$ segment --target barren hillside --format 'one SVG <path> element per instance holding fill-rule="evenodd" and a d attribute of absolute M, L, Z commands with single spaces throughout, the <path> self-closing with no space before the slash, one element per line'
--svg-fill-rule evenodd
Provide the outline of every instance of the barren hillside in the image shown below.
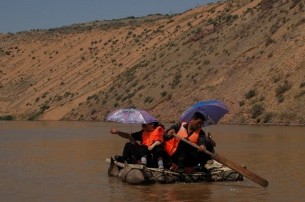
<path fill-rule="evenodd" d="M 240 124 L 305 124 L 305 13 L 304 2 L 299 0 L 232 0 L 195 8 L 178 15 L 165 16 L 159 15 L 151 15 L 141 18 L 128 17 L 124 19 L 108 21 L 98 21 L 46 30 L 35 30 L 10 34 L 0 34 L 0 117 L 11 116 L 19 120 L 103 120 L 108 113 L 116 108 L 131 107 L 142 108 L 152 113 L 162 121 L 176 121 L 184 110 L 198 100 L 217 99 L 224 101 L 231 111 L 222 121 L 223 123 Z"/>

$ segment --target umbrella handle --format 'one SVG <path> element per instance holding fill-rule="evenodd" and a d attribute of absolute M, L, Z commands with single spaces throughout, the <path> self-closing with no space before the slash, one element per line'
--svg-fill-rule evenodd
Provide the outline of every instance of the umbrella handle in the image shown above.
<path fill-rule="evenodd" d="M 251 180 L 256 183 L 264 187 L 267 187 L 269 183 L 268 182 L 268 181 L 259 176 L 247 169 L 228 159 L 224 157 L 219 154 L 210 152 L 211 151 L 206 150 L 202 151 L 209 155 L 215 160 L 230 168 L 235 171 Z M 176 134 L 172 134 L 176 137 L 188 144 L 194 147 L 199 150 L 200 148 L 198 145 L 191 142 L 186 139 L 180 137 Z"/>

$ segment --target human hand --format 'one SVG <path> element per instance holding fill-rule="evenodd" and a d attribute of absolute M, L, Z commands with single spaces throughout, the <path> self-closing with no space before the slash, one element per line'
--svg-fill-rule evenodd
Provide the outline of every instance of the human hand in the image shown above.
<path fill-rule="evenodd" d="M 200 145 L 198 148 L 199 151 L 204 152 L 206 149 L 207 148 L 203 145 Z"/>
<path fill-rule="evenodd" d="M 153 150 L 154 146 L 154 144 L 153 144 L 149 146 L 148 149 L 149 151 Z"/>
<path fill-rule="evenodd" d="M 172 129 L 170 130 L 166 133 L 165 134 L 166 137 L 171 138 L 174 136 L 175 132 L 175 131 L 176 130 Z"/>
<path fill-rule="evenodd" d="M 118 134 L 118 130 L 116 129 L 110 129 L 110 133 L 113 134 Z"/>

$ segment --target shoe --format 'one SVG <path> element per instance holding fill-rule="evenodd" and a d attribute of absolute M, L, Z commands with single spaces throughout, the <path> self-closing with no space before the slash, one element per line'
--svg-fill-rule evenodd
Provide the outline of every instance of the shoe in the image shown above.
<path fill-rule="evenodd" d="M 164 169 L 164 167 L 163 160 L 158 160 L 158 168 L 160 169 Z"/>
<path fill-rule="evenodd" d="M 141 160 L 141 164 L 143 165 L 147 165 L 147 158 L 146 157 L 142 157 Z"/>

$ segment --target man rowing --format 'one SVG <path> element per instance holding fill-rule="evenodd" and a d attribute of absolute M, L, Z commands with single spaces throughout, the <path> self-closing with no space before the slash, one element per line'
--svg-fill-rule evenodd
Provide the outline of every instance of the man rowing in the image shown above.
<path fill-rule="evenodd" d="M 214 153 L 214 148 L 216 145 L 210 134 L 206 135 L 202 128 L 205 123 L 206 119 L 202 113 L 196 112 L 192 118 L 189 122 L 184 122 L 171 126 L 164 134 L 164 144 L 165 150 L 170 157 L 172 164 L 170 168 L 172 171 L 188 173 L 191 173 L 195 171 L 195 166 L 199 165 L 204 166 L 207 161 L 211 159 L 211 156 L 201 151 L 207 150 Z M 184 138 L 195 144 L 199 145 L 199 150 L 188 144 L 180 140 L 180 138 L 174 137 L 176 133 L 179 137 Z"/>

